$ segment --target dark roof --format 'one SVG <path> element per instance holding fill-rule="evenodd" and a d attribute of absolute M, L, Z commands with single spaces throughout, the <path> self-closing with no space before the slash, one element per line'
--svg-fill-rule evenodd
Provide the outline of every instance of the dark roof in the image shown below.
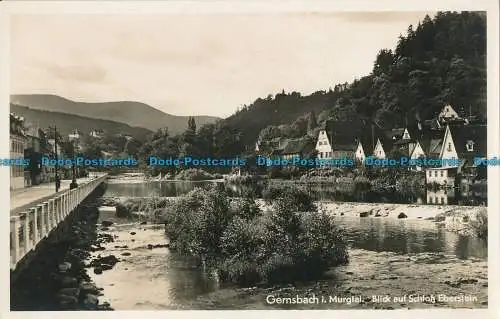
<path fill-rule="evenodd" d="M 302 138 L 303 139 L 290 139 L 285 141 L 285 145 L 282 147 L 283 153 L 284 154 L 297 154 L 306 152 L 310 152 L 313 149 L 314 145 L 307 140 Z"/>
<path fill-rule="evenodd" d="M 486 156 L 487 150 L 487 125 L 477 125 L 455 126 L 450 126 L 450 130 L 457 153 L 460 158 L 467 157 L 470 155 L 481 157 L 482 156 Z M 473 148 L 471 152 L 467 150 L 467 144 L 470 140 L 473 144 Z"/>
<path fill-rule="evenodd" d="M 386 130 L 384 133 L 387 139 L 394 141 L 399 140 L 402 138 L 405 128 L 394 128 L 396 129 Z"/>
<path fill-rule="evenodd" d="M 423 123 L 423 124 L 424 129 L 429 129 L 433 130 L 441 128 L 441 126 L 438 120 L 436 119 L 432 119 L 430 120 L 425 120 Z"/>
<path fill-rule="evenodd" d="M 382 144 L 385 140 L 383 132 L 379 126 L 370 120 L 364 119 L 356 119 L 358 120 L 335 121 L 326 121 L 324 128 L 327 132 L 328 137 L 332 143 L 334 151 L 354 151 L 360 141 L 366 153 L 371 153 L 376 144 L 377 138 L 381 138 Z"/>

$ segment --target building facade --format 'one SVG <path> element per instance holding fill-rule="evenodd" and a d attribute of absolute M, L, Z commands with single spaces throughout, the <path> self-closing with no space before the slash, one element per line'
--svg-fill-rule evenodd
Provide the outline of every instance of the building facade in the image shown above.
<path fill-rule="evenodd" d="M 10 158 L 13 159 L 24 158 L 25 156 L 24 152 L 27 144 L 27 140 L 25 132 L 24 122 L 24 118 L 11 113 L 10 116 Z M 25 187 L 25 167 L 18 165 L 10 165 L 10 189 L 13 190 L 23 188 Z"/>

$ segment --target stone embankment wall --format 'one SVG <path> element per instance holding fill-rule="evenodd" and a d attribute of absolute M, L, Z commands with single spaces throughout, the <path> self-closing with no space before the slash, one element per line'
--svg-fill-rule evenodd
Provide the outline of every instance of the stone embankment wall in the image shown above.
<path fill-rule="evenodd" d="M 99 215 L 98 206 L 99 198 L 104 192 L 105 184 L 102 184 L 78 206 L 75 210 L 39 248 L 27 267 L 11 274 L 11 311 L 64 310 L 112 310 L 109 304 L 100 305 L 98 298 L 102 294 L 100 289 L 91 282 L 86 269 L 86 260 L 89 256 L 90 247 L 99 241 L 96 232 L 96 223 Z"/>

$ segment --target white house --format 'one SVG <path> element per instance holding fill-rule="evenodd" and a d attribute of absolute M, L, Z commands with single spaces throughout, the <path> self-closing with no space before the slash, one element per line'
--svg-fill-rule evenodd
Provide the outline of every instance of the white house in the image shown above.
<path fill-rule="evenodd" d="M 458 157 L 454 141 L 452 136 L 451 131 L 449 126 L 447 126 L 444 135 L 443 142 L 441 150 L 439 157 L 439 159 L 447 159 L 445 160 L 454 159 L 458 159 Z M 458 165 L 450 165 L 447 160 L 446 163 L 444 163 L 443 167 L 447 168 L 448 167 L 458 167 Z"/>
<path fill-rule="evenodd" d="M 355 153 L 355 159 L 360 162 L 363 163 L 366 158 L 365 152 L 364 151 L 363 146 L 361 142 L 358 142 L 358 144 Z"/>
<path fill-rule="evenodd" d="M 448 168 L 442 167 L 437 167 L 435 168 L 430 168 L 426 170 L 426 183 L 431 184 L 438 184 L 444 186 L 452 187 L 455 183 L 455 179 L 457 172 L 457 168 L 447 167 Z"/>
<path fill-rule="evenodd" d="M 438 116 L 438 120 L 442 123 L 444 122 L 456 120 L 461 119 L 461 118 L 457 112 L 453 109 L 451 105 L 445 105 L 442 110 L 439 114 Z"/>
<path fill-rule="evenodd" d="M 332 146 L 328 137 L 326 128 L 319 131 L 318 138 L 315 148 L 317 152 L 317 157 L 321 159 L 330 158 L 332 158 L 333 154 L 333 150 Z"/>
<path fill-rule="evenodd" d="M 380 159 L 384 159 L 386 158 L 386 154 L 384 149 L 382 143 L 378 137 L 377 139 L 377 143 L 374 149 L 373 154 L 374 157 Z"/>
<path fill-rule="evenodd" d="M 362 119 L 355 120 L 335 121 L 327 121 L 319 132 L 315 148 L 319 159 L 340 159 L 345 158 L 355 160 L 359 162 L 363 162 L 367 156 L 371 156 L 370 152 L 375 148 L 376 135 L 380 134 L 379 129 L 376 125 L 368 120 Z"/>
<path fill-rule="evenodd" d="M 70 141 L 77 140 L 80 138 L 80 133 L 79 131 L 75 129 L 75 130 L 71 132 L 68 136 L 68 138 Z"/>
<path fill-rule="evenodd" d="M 101 138 L 103 136 L 104 132 L 103 130 L 95 129 L 91 130 L 91 131 L 89 135 L 92 137 L 97 138 Z"/>
<path fill-rule="evenodd" d="M 422 146 L 419 141 L 417 141 L 411 153 L 410 157 L 413 161 L 414 160 L 421 158 L 425 158 L 426 156 Z M 422 167 L 417 165 L 418 166 L 411 167 L 412 170 L 422 171 Z"/>

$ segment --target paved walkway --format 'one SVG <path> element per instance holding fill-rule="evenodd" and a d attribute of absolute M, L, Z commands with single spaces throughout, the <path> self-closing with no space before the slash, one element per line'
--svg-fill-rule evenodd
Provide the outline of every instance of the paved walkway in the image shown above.
<path fill-rule="evenodd" d="M 71 182 L 71 180 L 61 180 L 61 185 L 60 189 L 58 193 L 55 192 L 55 182 L 47 183 L 25 188 L 14 190 L 10 192 L 10 212 L 11 216 L 23 211 L 47 200 L 68 189 Z M 94 178 L 90 177 L 76 179 L 78 184 L 86 182 Z"/>

